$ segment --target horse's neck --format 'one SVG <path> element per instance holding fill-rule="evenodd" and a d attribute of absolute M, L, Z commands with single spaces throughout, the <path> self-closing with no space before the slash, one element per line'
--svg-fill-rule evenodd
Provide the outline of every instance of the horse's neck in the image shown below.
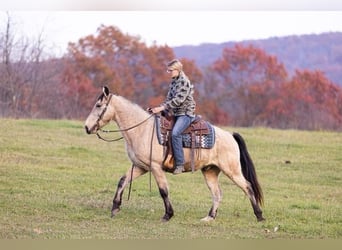
<path fill-rule="evenodd" d="M 143 131 L 147 129 L 152 124 L 148 121 L 143 123 L 144 119 L 145 121 L 148 117 L 148 113 L 143 110 L 142 108 L 135 104 L 120 96 L 114 96 L 112 103 L 114 107 L 115 113 L 114 119 L 120 129 L 123 130 L 139 125 L 138 126 L 127 131 L 123 131 L 122 133 L 127 140 L 132 141 L 132 138 L 138 138 L 144 135 Z M 142 122 L 142 124 L 137 125 Z"/>

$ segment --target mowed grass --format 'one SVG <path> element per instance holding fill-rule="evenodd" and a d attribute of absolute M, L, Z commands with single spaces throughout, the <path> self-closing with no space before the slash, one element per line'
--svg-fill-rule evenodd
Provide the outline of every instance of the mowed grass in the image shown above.
<path fill-rule="evenodd" d="M 5 239 L 194 239 L 266 239 L 270 238 L 287 239 L 341 239 L 342 233 L 342 133 L 318 131 L 315 132 L 261 128 L 225 128 L 226 130 L 239 132 L 245 139 L 250 153 L 256 166 L 258 177 L 263 189 L 265 200 L 263 210 L 266 221 L 257 223 L 248 199 L 239 188 L 223 175 L 219 178 L 224 196 L 215 221 L 208 223 L 200 222 L 201 217 L 206 216 L 211 206 L 211 197 L 200 171 L 176 176 L 167 173 L 170 189 L 170 198 L 176 214 L 167 224 L 160 221 L 164 213 L 163 203 L 152 176 L 150 189 L 150 174 L 143 175 L 133 183 L 131 197 L 127 201 L 128 187 L 124 194 L 121 212 L 114 218 L 110 218 L 110 212 L 113 196 L 119 179 L 130 166 L 123 141 L 108 143 L 97 139 L 95 135 L 90 136 L 85 134 L 82 121 L 23 120 L 1 119 L 0 134 L 0 238 Z M 120 136 L 109 134 L 110 137 Z"/>

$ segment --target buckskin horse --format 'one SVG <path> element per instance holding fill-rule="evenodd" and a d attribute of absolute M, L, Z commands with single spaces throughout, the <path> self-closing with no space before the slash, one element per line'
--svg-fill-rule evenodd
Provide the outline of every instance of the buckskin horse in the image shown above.
<path fill-rule="evenodd" d="M 157 136 L 154 129 L 155 123 L 152 115 L 138 105 L 121 96 L 111 93 L 108 87 L 103 87 L 103 90 L 90 113 L 85 122 L 85 129 L 87 134 L 97 134 L 99 130 L 111 121 L 116 123 L 125 141 L 127 153 L 132 163 L 131 168 L 120 178 L 114 198 L 111 212 L 112 218 L 119 212 L 122 201 L 122 195 L 125 188 L 130 182 L 142 175 L 150 171 L 154 177 L 158 186 L 160 194 L 164 203 L 165 213 L 161 221 L 168 221 L 174 216 L 174 211 L 169 198 L 169 191 L 166 173 L 163 169 L 163 146 L 158 143 Z M 210 221 L 215 219 L 217 214 L 217 210 L 222 199 L 222 193 L 219 184 L 218 177 L 221 172 L 232 180 L 248 197 L 250 201 L 256 217 L 258 221 L 264 220 L 262 213 L 261 206 L 263 202 L 263 195 L 261 187 L 258 181 L 254 165 L 247 149 L 244 139 L 237 133 L 232 134 L 218 127 L 213 126 L 215 131 L 215 145 L 210 149 L 204 149 L 195 160 L 194 164 L 194 170 L 201 170 L 207 185 L 211 193 L 213 202 L 211 207 L 207 216 L 202 219 L 204 221 Z M 184 147 L 184 154 L 186 163 L 185 168 L 190 170 L 190 150 Z"/>

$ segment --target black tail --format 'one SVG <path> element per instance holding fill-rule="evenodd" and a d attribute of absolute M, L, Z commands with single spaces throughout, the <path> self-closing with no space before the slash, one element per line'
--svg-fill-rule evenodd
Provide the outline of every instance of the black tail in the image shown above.
<path fill-rule="evenodd" d="M 234 132 L 233 135 L 234 139 L 237 141 L 240 151 L 240 161 L 242 168 L 242 172 L 244 176 L 251 184 L 255 197 L 256 201 L 261 205 L 263 204 L 263 195 L 261 187 L 258 181 L 254 165 L 252 160 L 247 149 L 246 143 L 240 134 Z"/>

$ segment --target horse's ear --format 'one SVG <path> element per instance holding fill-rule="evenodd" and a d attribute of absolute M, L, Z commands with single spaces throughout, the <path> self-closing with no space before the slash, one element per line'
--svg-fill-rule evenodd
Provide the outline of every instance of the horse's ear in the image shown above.
<path fill-rule="evenodd" d="M 108 96 L 110 92 L 109 93 L 109 88 L 107 86 L 103 86 L 103 93 L 105 97 L 109 97 Z"/>

